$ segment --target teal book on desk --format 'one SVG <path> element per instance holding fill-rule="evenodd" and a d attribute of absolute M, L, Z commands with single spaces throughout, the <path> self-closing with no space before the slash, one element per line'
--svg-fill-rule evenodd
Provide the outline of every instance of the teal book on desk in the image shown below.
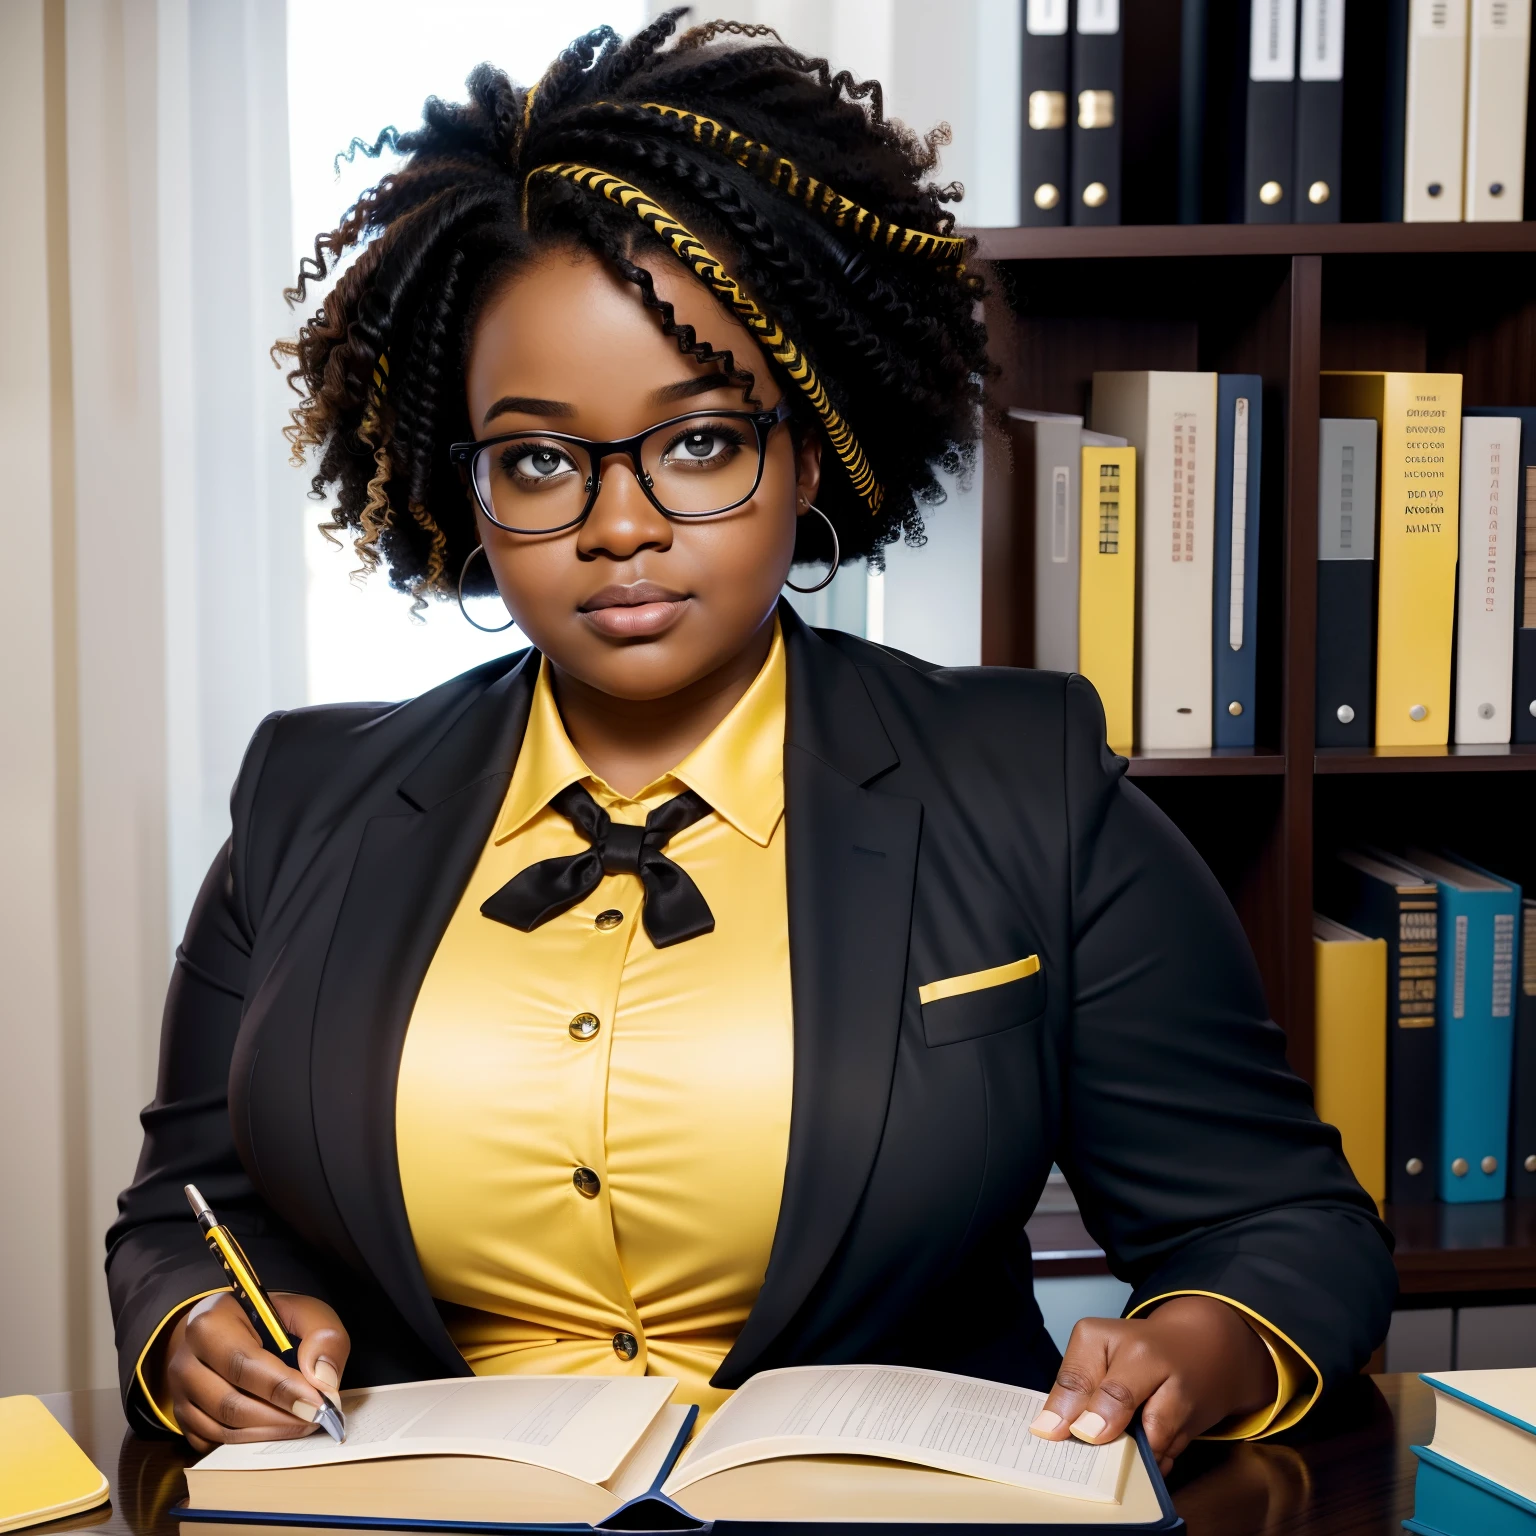
<path fill-rule="evenodd" d="M 1436 1424 L 1432 1445 L 1412 1447 L 1417 1461 L 1414 1515 L 1404 1526 L 1420 1536 L 1536 1536 L 1536 1369 L 1448 1372 L 1422 1376 L 1436 1397 Z"/>
<path fill-rule="evenodd" d="M 1441 1202 L 1464 1203 L 1503 1200 L 1506 1195 L 1517 957 L 1516 945 L 1521 903 L 1520 887 L 1460 859 L 1414 849 L 1397 862 L 1434 882 L 1438 889 L 1441 1144 L 1436 1183 Z"/>

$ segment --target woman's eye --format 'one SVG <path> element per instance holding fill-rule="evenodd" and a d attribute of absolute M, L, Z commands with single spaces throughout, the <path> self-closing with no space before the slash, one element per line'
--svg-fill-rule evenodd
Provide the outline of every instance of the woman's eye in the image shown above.
<path fill-rule="evenodd" d="M 549 445 L 523 446 L 507 451 L 503 456 L 503 465 L 508 473 L 519 479 L 535 481 L 550 479 L 573 470 L 574 466 L 566 454 Z"/>
<path fill-rule="evenodd" d="M 736 433 L 717 427 L 704 427 L 687 431 L 679 435 L 668 448 L 664 456 L 664 463 L 670 466 L 685 467 L 716 467 L 733 458 L 740 445 L 740 438 Z"/>

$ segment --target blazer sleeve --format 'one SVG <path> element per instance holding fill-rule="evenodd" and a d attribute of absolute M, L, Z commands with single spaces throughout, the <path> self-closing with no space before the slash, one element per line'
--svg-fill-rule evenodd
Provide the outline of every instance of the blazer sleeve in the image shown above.
<path fill-rule="evenodd" d="M 176 957 L 164 1011 L 155 1099 L 140 1115 L 145 1137 L 133 1184 L 118 1198 L 118 1217 L 108 1232 L 106 1266 L 125 1412 L 139 1433 L 165 1433 L 172 1425 L 150 1399 L 138 1371 L 155 1335 L 187 1302 L 225 1286 L 224 1275 L 208 1251 L 190 1212 L 182 1187 L 192 1181 L 238 1236 L 268 1288 L 324 1296 L 328 1288 L 317 1260 L 261 1201 L 235 1150 L 228 1106 L 228 1082 L 233 1049 L 240 1023 L 254 930 L 244 885 L 244 859 L 256 791 L 280 715 L 263 721 L 249 747 L 232 796 L 232 836 L 216 856 L 200 891 Z"/>
<path fill-rule="evenodd" d="M 1245 934 L 1214 876 L 1177 829 L 1124 775 L 1126 764 L 1106 747 L 1102 710 L 1091 684 L 1075 675 L 1066 684 L 1065 756 L 1071 867 L 1072 1006 L 1065 1060 L 1065 1111 L 1058 1159 L 1077 1195 L 1086 1225 L 1105 1250 L 1112 1270 L 1135 1286 L 1127 1315 L 1173 1293 L 1205 1293 L 1232 1300 L 1268 1324 L 1310 1362 L 1324 1387 L 1359 1369 L 1385 1334 L 1397 1288 L 1390 1234 L 1344 1162 L 1337 1132 L 1317 1119 L 1309 1087 L 1285 1063 L 1283 1032 L 1268 1017 L 1262 986 Z"/>

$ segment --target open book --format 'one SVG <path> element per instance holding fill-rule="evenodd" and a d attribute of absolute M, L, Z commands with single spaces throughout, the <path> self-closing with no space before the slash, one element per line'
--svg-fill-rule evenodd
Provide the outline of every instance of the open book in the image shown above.
<path fill-rule="evenodd" d="M 693 1410 L 669 1403 L 675 1382 L 657 1377 L 488 1377 L 407 1384 L 343 1393 L 349 1436 L 340 1446 L 322 1437 L 219 1448 L 187 1471 L 193 1518 L 214 1514 L 537 1524 L 597 1524 L 634 1499 L 666 1499 L 697 1520 L 1105 1525 L 1156 1525 L 1165 1513 L 1150 1471 L 1127 1436 L 1102 1446 L 1038 1440 L 1027 1431 L 1045 1396 L 1022 1388 L 904 1367 L 844 1365 L 763 1372 L 737 1391 L 679 1458 Z"/>

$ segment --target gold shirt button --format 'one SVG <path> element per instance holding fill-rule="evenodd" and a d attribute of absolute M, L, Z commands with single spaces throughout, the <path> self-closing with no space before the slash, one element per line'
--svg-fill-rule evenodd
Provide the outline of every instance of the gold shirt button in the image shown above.
<path fill-rule="evenodd" d="M 597 1174 L 591 1169 L 583 1166 L 576 1169 L 572 1176 L 574 1186 L 582 1196 L 589 1199 L 596 1198 L 601 1188 L 601 1183 Z"/>
<path fill-rule="evenodd" d="M 600 1029 L 600 1020 L 591 1012 L 583 1012 L 573 1017 L 568 1025 L 568 1031 L 572 1038 L 581 1041 L 590 1040 L 598 1034 Z"/>
<path fill-rule="evenodd" d="M 594 926 L 601 931 L 608 931 L 620 925 L 623 920 L 623 913 L 617 909 L 606 909 L 598 914 L 594 920 Z"/>
<path fill-rule="evenodd" d="M 1469 1171 L 1469 1164 L 1467 1160 L 1462 1158 L 1455 1158 L 1451 1164 L 1451 1170 L 1454 1176 L 1460 1178 L 1466 1176 Z"/>
<path fill-rule="evenodd" d="M 634 1335 L 627 1331 L 621 1331 L 614 1334 L 612 1341 L 612 1346 L 616 1354 L 621 1358 L 627 1361 L 635 1359 L 639 1351 L 638 1341 Z"/>

